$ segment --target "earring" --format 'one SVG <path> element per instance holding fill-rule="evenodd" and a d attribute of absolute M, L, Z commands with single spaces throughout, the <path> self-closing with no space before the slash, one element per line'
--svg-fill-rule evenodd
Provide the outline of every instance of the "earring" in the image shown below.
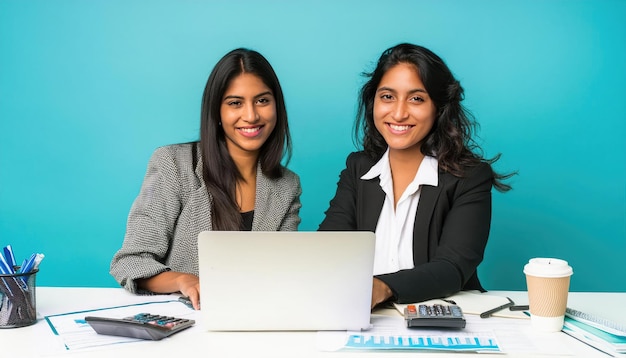
<path fill-rule="evenodd" d="M 218 125 L 221 126 L 222 124 L 221 120 L 220 122 L 219 120 Z"/>

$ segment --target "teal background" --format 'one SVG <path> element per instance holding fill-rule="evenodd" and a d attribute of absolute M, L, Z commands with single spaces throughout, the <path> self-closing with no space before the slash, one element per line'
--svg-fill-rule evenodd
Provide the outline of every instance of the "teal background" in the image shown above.
<path fill-rule="evenodd" d="M 37 281 L 42 286 L 117 286 L 108 272 L 111 256 L 121 246 L 128 211 L 140 187 L 150 154 L 159 146 L 198 138 L 200 99 L 206 79 L 216 61 L 229 50 L 243 45 L 260 51 L 272 62 L 284 88 L 295 150 L 290 167 L 302 176 L 302 231 L 315 230 L 322 219 L 348 153 L 355 149 L 351 139 L 357 92 L 363 81 L 360 73 L 369 69 L 384 49 L 404 41 L 425 45 L 443 57 L 466 89 L 466 103 L 481 125 L 479 141 L 488 156 L 503 153 L 496 170 L 520 172 L 511 182 L 515 190 L 505 194 L 494 192 L 491 237 L 479 273 L 486 289 L 525 290 L 522 268 L 529 258 L 539 256 L 566 258 L 574 268 L 572 291 L 626 291 L 623 263 L 626 251 L 626 45 L 626 1 L 581 0 L 441 1 L 228 1 L 88 1 L 0 0 L 0 245 L 12 244 L 19 261 L 35 251 L 46 254 Z"/>

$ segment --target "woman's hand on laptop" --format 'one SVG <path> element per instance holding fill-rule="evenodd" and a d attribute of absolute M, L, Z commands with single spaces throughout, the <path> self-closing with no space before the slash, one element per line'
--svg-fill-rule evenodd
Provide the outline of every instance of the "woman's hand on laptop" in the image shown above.
<path fill-rule="evenodd" d="M 377 278 L 373 278 L 372 300 L 371 305 L 372 309 L 377 305 L 386 301 L 393 296 L 393 292 L 391 290 L 384 282 Z"/>
<path fill-rule="evenodd" d="M 190 300 L 194 309 L 199 310 L 200 308 L 200 299 L 199 278 L 195 275 L 186 273 L 171 271 L 166 271 L 152 277 L 138 281 L 139 286 L 152 292 L 159 293 L 169 293 L 180 292 Z"/>
<path fill-rule="evenodd" d="M 179 286 L 179 290 L 184 296 L 188 297 L 191 302 L 194 309 L 196 310 L 200 310 L 200 294 L 199 281 L 199 277 L 191 274 L 181 273 L 177 280 Z"/>

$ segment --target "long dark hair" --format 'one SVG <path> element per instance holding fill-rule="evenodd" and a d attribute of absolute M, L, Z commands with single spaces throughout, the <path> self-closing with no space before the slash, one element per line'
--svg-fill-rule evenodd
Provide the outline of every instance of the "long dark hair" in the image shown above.
<path fill-rule="evenodd" d="M 220 108 L 224 93 L 234 78 L 244 73 L 252 74 L 259 77 L 267 87 L 271 90 L 275 100 L 276 110 L 276 126 L 260 150 L 259 161 L 264 175 L 270 178 L 280 178 L 283 174 L 283 167 L 281 162 L 284 158 L 287 164 L 291 157 L 291 139 L 288 126 L 287 113 L 282 90 L 278 79 L 270 63 L 259 53 L 253 50 L 241 48 L 231 51 L 221 58 L 212 71 L 208 79 L 203 93 L 201 114 L 200 141 L 203 169 L 203 180 L 212 199 L 212 220 L 213 230 L 241 230 L 242 221 L 238 206 L 235 198 L 237 181 L 243 179 L 227 149 L 224 132 L 221 126 Z"/>
<path fill-rule="evenodd" d="M 354 131 L 355 142 L 362 142 L 363 151 L 373 159 L 380 159 L 387 149 L 387 143 L 375 127 L 373 115 L 374 98 L 381 79 L 388 70 L 400 63 L 405 63 L 415 66 L 429 96 L 434 102 L 437 112 L 435 122 L 430 132 L 424 139 L 421 146 L 421 153 L 437 158 L 440 170 L 462 177 L 467 169 L 476 165 L 483 161 L 492 164 L 500 158 L 500 154 L 490 159 L 483 158 L 480 146 L 472 139 L 478 125 L 471 114 L 462 104 L 464 90 L 441 58 L 428 49 L 417 45 L 402 43 L 384 51 L 379 59 L 375 71 L 363 73 L 369 79 L 361 88 Z M 494 186 L 498 191 L 505 192 L 512 188 L 503 181 L 516 173 L 504 175 L 494 172 Z"/>

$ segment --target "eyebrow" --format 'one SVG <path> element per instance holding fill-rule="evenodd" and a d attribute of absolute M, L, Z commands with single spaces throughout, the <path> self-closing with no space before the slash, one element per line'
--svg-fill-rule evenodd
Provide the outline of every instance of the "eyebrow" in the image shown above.
<path fill-rule="evenodd" d="M 384 91 L 388 91 L 396 93 L 397 92 L 395 89 L 388 87 L 381 87 L 377 89 L 376 92 Z M 428 94 L 428 93 L 425 89 L 419 88 L 418 88 L 408 91 L 408 93 L 423 93 Z"/>
<path fill-rule="evenodd" d="M 227 95 L 229 96 L 225 96 L 223 100 L 232 99 L 244 99 L 244 97 L 243 96 L 233 95 Z M 267 92 L 263 92 L 254 96 L 254 98 L 257 98 L 262 97 L 268 95 L 273 96 L 272 92 L 270 91 L 265 91 Z"/>

